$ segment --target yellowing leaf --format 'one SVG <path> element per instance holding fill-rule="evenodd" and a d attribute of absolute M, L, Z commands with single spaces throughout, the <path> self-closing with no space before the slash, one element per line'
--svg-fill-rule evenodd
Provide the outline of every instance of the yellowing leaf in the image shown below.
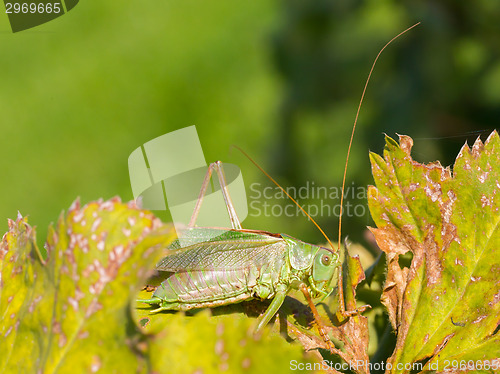
<path fill-rule="evenodd" d="M 302 347 L 298 344 L 289 344 L 281 337 L 277 335 L 271 335 L 267 329 L 260 336 L 254 336 L 254 320 L 241 315 L 212 317 L 207 309 L 187 318 L 181 313 L 171 314 L 163 329 L 151 337 L 150 344 L 150 371 L 157 373 L 174 373 L 178 374 L 199 373 L 209 374 L 228 373 L 284 373 L 300 367 L 321 368 L 321 364 L 303 358 Z M 162 318 L 160 313 L 158 318 Z"/>
<path fill-rule="evenodd" d="M 400 136 L 400 145 L 388 137 L 383 158 L 371 153 L 372 168 L 376 186 L 369 189 L 370 210 L 378 228 L 373 230 L 380 248 L 387 254 L 387 277 L 382 297 L 397 337 L 396 347 L 388 362 L 391 366 L 386 372 L 403 373 L 436 370 L 497 372 L 500 368 L 500 251 L 500 141 L 495 131 L 484 144 L 478 139 L 472 148 L 464 146 L 458 156 L 452 171 L 436 163 L 425 165 L 413 161 L 410 156 L 412 141 L 408 136 Z M 413 257 L 409 268 L 399 265 L 400 256 L 410 251 Z"/>
<path fill-rule="evenodd" d="M 56 229 L 50 229 L 46 246 L 48 257 L 45 261 L 37 253 L 34 230 L 28 224 L 26 218 L 19 217 L 16 221 L 9 221 L 9 230 L 4 236 L 0 248 L 0 371 L 4 373 L 89 373 L 93 372 L 114 373 L 128 373 L 145 372 L 146 366 L 134 343 L 140 336 L 131 318 L 130 309 L 138 285 L 143 283 L 158 259 L 162 247 L 166 246 L 174 237 L 171 229 L 161 224 L 151 213 L 139 210 L 133 203 L 123 204 L 117 198 L 104 202 L 94 202 L 82 207 L 76 202 L 65 217 L 60 218 Z M 155 228 L 161 230 L 153 235 L 147 235 Z"/>

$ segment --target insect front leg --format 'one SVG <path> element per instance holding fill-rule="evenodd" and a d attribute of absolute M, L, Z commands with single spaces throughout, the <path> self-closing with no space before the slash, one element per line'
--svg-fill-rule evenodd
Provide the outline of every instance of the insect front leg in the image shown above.
<path fill-rule="evenodd" d="M 316 323 L 318 327 L 319 333 L 323 340 L 329 348 L 332 354 L 338 353 L 334 345 L 328 336 L 321 321 L 319 314 L 310 295 L 309 291 L 305 283 L 300 283 L 299 288 L 303 293 L 306 299 L 313 314 Z"/>
<path fill-rule="evenodd" d="M 315 284 L 315 282 L 312 276 L 309 276 L 308 280 L 309 284 L 309 287 L 319 295 L 323 295 L 322 298 L 316 303 L 320 303 L 321 302 L 333 292 L 333 288 L 328 292 L 326 292 L 317 288 Z"/>
<path fill-rule="evenodd" d="M 193 212 L 188 227 L 194 227 L 205 195 L 211 180 L 213 171 L 217 173 L 219 183 L 231 223 L 233 229 L 242 229 L 241 223 L 238 217 L 231 198 L 223 169 L 222 162 L 218 161 L 210 164 L 201 187 L 197 202 Z"/>

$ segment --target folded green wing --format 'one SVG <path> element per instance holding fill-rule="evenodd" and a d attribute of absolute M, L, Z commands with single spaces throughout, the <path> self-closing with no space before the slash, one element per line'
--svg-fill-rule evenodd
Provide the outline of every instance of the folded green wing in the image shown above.
<path fill-rule="evenodd" d="M 238 269 L 247 268 L 251 263 L 260 266 L 270 263 L 282 263 L 286 254 L 288 245 L 281 237 L 259 232 L 199 228 L 191 228 L 186 236 L 176 242 L 170 247 L 172 252 L 158 263 L 157 270 L 174 272 L 178 271 Z M 206 241 L 200 242 L 209 229 L 211 234 L 216 230 L 221 234 Z"/>

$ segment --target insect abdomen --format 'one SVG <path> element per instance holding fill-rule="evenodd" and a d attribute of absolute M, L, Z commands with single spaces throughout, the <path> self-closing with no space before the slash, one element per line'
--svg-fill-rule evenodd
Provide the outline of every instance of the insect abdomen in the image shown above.
<path fill-rule="evenodd" d="M 255 276 L 252 276 L 250 269 L 228 269 L 224 270 L 190 271 L 182 271 L 173 274 L 162 283 L 155 292 L 153 297 L 158 297 L 164 301 L 163 306 L 166 307 L 171 304 L 172 309 L 181 310 L 222 305 L 251 298 L 251 292 L 252 288 L 255 284 Z"/>

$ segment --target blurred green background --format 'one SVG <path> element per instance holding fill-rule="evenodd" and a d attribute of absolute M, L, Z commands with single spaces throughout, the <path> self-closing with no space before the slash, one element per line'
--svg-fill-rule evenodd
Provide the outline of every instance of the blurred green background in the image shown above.
<path fill-rule="evenodd" d="M 229 150 L 232 143 L 240 146 L 286 187 L 297 186 L 340 187 L 349 137 L 359 98 L 370 66 L 379 49 L 396 34 L 419 20 L 423 24 L 392 44 L 382 56 L 371 80 L 358 125 L 348 171 L 348 186 L 362 188 L 371 182 L 368 151 L 382 152 L 385 134 L 407 134 L 415 139 L 414 156 L 419 162 L 440 159 L 445 166 L 451 163 L 465 141 L 473 142 L 478 135 L 484 137 L 497 126 L 500 110 L 500 1 L 480 0 L 474 2 L 373 0 L 369 1 L 341 1 L 309 0 L 236 2 L 232 1 L 98 1 L 84 0 L 65 16 L 33 29 L 12 35 L 6 15 L 0 17 L 0 113 L 1 117 L 0 156 L 1 176 L 0 204 L 1 230 L 7 230 L 7 218 L 15 218 L 18 210 L 38 227 L 38 242 L 43 243 L 48 225 L 79 195 L 83 203 L 102 197 L 106 199 L 116 195 L 127 201 L 132 198 L 127 166 L 128 154 L 148 140 L 185 126 L 196 125 L 208 163 L 218 160 L 239 164 L 247 185 L 272 186 L 239 152 Z M 252 209 L 243 226 L 285 233 L 315 243 L 325 241 L 303 216 L 263 215 Z M 345 219 L 345 234 L 361 241 L 365 226 L 372 223 L 365 208 L 365 215 Z M 317 220 L 332 238 L 338 237 L 336 215 L 319 214 Z M 316 199 L 301 199 L 306 206 L 322 203 Z M 287 200 L 279 199 L 271 204 L 287 205 Z M 352 203 L 367 204 L 359 195 Z M 322 204 L 339 204 L 328 197 Z M 255 194 L 248 190 L 249 202 Z"/>

